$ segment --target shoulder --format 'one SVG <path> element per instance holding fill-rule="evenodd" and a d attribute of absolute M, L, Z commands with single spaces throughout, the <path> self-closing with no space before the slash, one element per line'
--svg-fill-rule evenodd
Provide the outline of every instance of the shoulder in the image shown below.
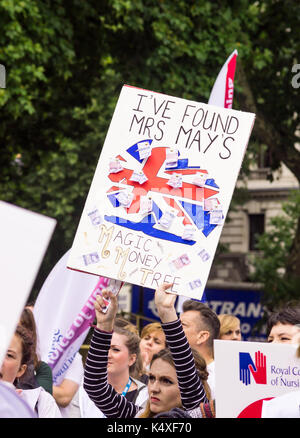
<path fill-rule="evenodd" d="M 21 396 L 29 405 L 33 411 L 37 411 L 39 418 L 60 418 L 61 416 L 59 409 L 52 395 L 46 391 L 41 387 L 39 387 L 34 389 L 22 390 Z"/>
<path fill-rule="evenodd" d="M 136 383 L 137 387 L 137 395 L 135 400 L 135 404 L 140 407 L 144 408 L 149 397 L 148 388 L 146 384 L 138 380 L 134 379 L 131 379 Z"/>
<path fill-rule="evenodd" d="M 215 367 L 215 362 L 214 360 L 208 364 L 207 367 L 208 371 L 212 371 L 210 372 L 214 371 Z"/>
<path fill-rule="evenodd" d="M 142 389 L 143 388 L 148 386 L 143 382 L 137 379 L 131 377 L 132 381 L 136 384 L 138 390 Z"/>
<path fill-rule="evenodd" d="M 37 370 L 48 371 L 52 372 L 52 370 L 50 366 L 48 365 L 49 364 L 43 361 L 40 361 L 37 366 Z"/>
<path fill-rule="evenodd" d="M 273 398 L 269 400 L 263 400 L 261 418 L 300 418 L 299 406 L 300 408 L 300 391 L 296 390 Z"/>

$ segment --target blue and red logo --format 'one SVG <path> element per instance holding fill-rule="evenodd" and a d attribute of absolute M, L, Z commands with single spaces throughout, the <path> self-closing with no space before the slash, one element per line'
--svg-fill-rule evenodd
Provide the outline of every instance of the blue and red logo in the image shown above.
<path fill-rule="evenodd" d="M 267 384 L 267 375 L 266 356 L 258 350 L 255 354 L 255 365 L 249 353 L 241 352 L 239 354 L 239 365 L 240 381 L 247 386 L 251 383 L 251 374 L 256 384 Z"/>

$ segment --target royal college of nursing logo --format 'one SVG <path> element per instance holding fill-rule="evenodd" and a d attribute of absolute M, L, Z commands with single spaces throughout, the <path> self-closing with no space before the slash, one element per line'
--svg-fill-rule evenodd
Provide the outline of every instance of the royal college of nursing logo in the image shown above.
<path fill-rule="evenodd" d="M 239 368 L 240 380 L 243 384 L 247 386 L 247 385 L 251 384 L 251 374 L 256 384 L 267 384 L 267 373 L 266 356 L 258 350 L 255 354 L 255 365 L 250 354 L 249 353 L 241 352 L 239 354 Z"/>

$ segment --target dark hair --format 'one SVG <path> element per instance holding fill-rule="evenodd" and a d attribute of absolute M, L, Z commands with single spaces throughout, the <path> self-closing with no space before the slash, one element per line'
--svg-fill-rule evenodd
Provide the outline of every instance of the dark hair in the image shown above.
<path fill-rule="evenodd" d="M 192 300 L 186 300 L 183 304 L 183 312 L 192 311 L 197 311 L 200 315 L 198 327 L 199 331 L 205 328 L 210 334 L 208 341 L 208 345 L 213 349 L 213 340 L 219 338 L 220 326 L 220 322 L 216 314 L 213 310 L 209 308 L 207 304 Z"/>
<path fill-rule="evenodd" d="M 129 373 L 131 377 L 138 379 L 142 373 L 142 361 L 139 344 L 140 344 L 140 339 L 139 337 L 132 328 L 133 325 L 129 323 L 130 324 L 124 327 L 121 327 L 117 325 L 114 326 L 114 332 L 119 334 L 125 336 L 126 338 L 125 344 L 130 354 L 135 354 L 136 358 L 135 362 L 129 367 Z"/>
<path fill-rule="evenodd" d="M 26 365 L 30 364 L 33 359 L 33 342 L 31 334 L 26 328 L 19 324 L 16 329 L 15 331 L 15 335 L 16 335 L 21 339 L 22 347 L 22 354 L 21 365 L 26 364 Z"/>
<path fill-rule="evenodd" d="M 300 324 L 300 305 L 298 302 L 297 304 L 289 303 L 283 308 L 279 309 L 271 314 L 268 319 L 267 324 L 267 335 L 269 335 L 273 327 L 279 323 L 282 324 L 286 324 L 295 325 Z"/>
<path fill-rule="evenodd" d="M 21 325 L 31 334 L 33 345 L 33 354 L 34 364 L 35 368 L 39 363 L 39 360 L 36 352 L 37 348 L 37 334 L 36 325 L 33 313 L 32 312 L 29 308 L 25 307 L 22 312 L 20 319 L 20 325 Z"/>

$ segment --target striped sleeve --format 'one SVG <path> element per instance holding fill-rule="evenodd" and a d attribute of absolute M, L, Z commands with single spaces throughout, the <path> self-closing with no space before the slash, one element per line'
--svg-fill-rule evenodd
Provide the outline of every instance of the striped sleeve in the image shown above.
<path fill-rule="evenodd" d="M 169 323 L 163 323 L 162 325 L 166 338 L 169 349 L 170 349 L 175 366 L 177 375 L 178 383 L 180 389 L 182 404 L 185 409 L 193 409 L 199 407 L 200 403 L 204 402 L 208 402 L 204 388 L 196 369 L 192 351 L 183 330 L 180 319 Z"/>
<path fill-rule="evenodd" d="M 92 338 L 86 361 L 84 375 L 84 382 L 83 386 L 89 397 L 107 418 L 134 418 L 139 409 L 135 404 L 129 401 L 123 396 L 115 391 L 113 387 L 107 382 L 107 367 L 108 353 L 110 348 L 112 333 L 103 332 L 95 328 Z"/>

